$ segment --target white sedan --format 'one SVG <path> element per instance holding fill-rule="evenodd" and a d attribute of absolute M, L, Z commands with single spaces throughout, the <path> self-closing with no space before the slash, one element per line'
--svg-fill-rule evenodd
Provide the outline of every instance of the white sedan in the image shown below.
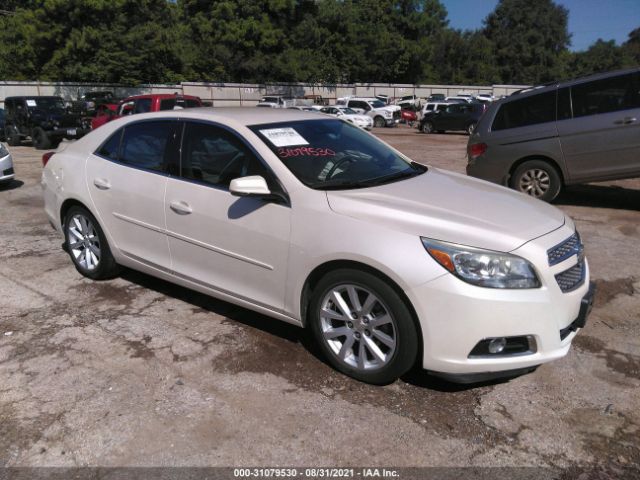
<path fill-rule="evenodd" d="M 328 106 L 320 109 L 320 112 L 346 120 L 363 129 L 370 130 L 373 128 L 374 120 L 369 116 L 360 114 L 348 107 L 340 106 Z"/>
<path fill-rule="evenodd" d="M 294 110 L 205 108 L 134 115 L 112 121 L 57 153 L 45 155 L 42 179 L 46 215 L 64 237 L 67 251 L 78 272 L 92 279 L 111 278 L 126 266 L 311 330 L 331 366 L 361 381 L 382 384 L 393 381 L 417 364 L 439 376 L 466 382 L 522 373 L 567 354 L 577 330 L 584 327 L 592 296 L 588 265 L 572 221 L 556 208 L 517 192 L 472 178 L 417 164 L 375 137 L 339 119 Z"/>

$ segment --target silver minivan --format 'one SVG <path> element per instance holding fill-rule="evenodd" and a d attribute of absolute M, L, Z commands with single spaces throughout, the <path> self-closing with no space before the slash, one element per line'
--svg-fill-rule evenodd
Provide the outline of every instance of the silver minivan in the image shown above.
<path fill-rule="evenodd" d="M 640 67 L 627 70 L 607 73 L 523 90 L 492 104 L 479 122 L 468 143 L 468 175 L 499 183 L 546 201 L 552 201 L 565 185 L 620 179 L 640 176 Z"/>

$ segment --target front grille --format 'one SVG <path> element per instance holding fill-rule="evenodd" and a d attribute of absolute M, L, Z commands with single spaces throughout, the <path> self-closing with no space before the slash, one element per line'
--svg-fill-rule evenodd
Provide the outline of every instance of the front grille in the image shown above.
<path fill-rule="evenodd" d="M 6 168 L 3 172 L 3 176 L 11 175 L 14 174 L 14 170 L 12 166 L 11 168 L 7 169 Z"/>
<path fill-rule="evenodd" d="M 393 114 L 393 118 L 396 120 L 401 118 L 401 111 L 397 110 L 399 111 L 394 111 Z"/>
<path fill-rule="evenodd" d="M 575 254 L 579 253 L 582 248 L 578 233 L 577 232 L 561 243 L 555 246 L 547 251 L 549 265 L 552 266 L 561 262 Z"/>
<path fill-rule="evenodd" d="M 585 275 L 585 264 L 584 260 L 580 260 L 577 264 L 561 273 L 555 275 L 556 280 L 562 292 L 567 293 L 574 290 L 583 284 Z"/>

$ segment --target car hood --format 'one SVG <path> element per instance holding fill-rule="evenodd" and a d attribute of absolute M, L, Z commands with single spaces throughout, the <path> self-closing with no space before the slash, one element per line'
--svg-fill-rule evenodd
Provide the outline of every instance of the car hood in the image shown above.
<path fill-rule="evenodd" d="M 406 180 L 364 189 L 327 191 L 327 198 L 330 207 L 334 212 L 419 236 L 471 246 L 505 252 L 512 251 L 529 241 L 561 227 L 565 222 L 564 214 L 555 207 L 517 192 L 481 180 L 450 172 L 430 168 L 426 173 Z"/>

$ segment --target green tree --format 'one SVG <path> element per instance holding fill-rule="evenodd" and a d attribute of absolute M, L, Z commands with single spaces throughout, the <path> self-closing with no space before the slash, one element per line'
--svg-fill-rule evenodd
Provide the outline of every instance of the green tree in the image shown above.
<path fill-rule="evenodd" d="M 600 72 L 605 72 L 623 68 L 631 65 L 632 61 L 631 56 L 623 47 L 617 46 L 614 40 L 606 41 L 599 39 L 586 50 L 587 51 L 574 53 L 571 64 L 571 77 L 587 75 Z"/>
<path fill-rule="evenodd" d="M 563 77 L 566 71 L 566 52 L 570 42 L 570 36 L 567 29 L 568 17 L 567 9 L 556 4 L 551 0 L 538 0 L 534 2 L 527 0 L 500 0 L 496 8 L 485 20 L 483 34 L 492 43 L 495 53 L 496 63 L 502 82 L 517 84 L 539 84 Z"/>
<path fill-rule="evenodd" d="M 631 64 L 636 66 L 640 65 L 640 26 L 629 33 L 627 41 L 622 46 L 626 53 L 629 60 Z"/>

